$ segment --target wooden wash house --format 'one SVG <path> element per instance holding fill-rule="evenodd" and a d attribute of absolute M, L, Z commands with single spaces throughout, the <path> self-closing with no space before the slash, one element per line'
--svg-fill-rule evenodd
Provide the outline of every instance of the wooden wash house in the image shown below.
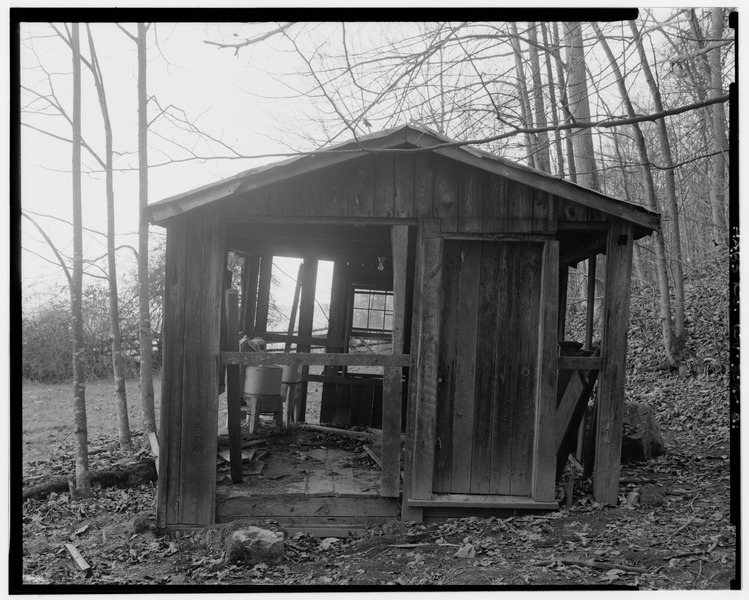
<path fill-rule="evenodd" d="M 588 461 L 593 469 L 595 499 L 615 505 L 618 494 L 627 329 L 633 242 L 660 227 L 657 213 L 454 142 L 422 127 L 407 125 L 313 154 L 258 168 L 147 206 L 149 222 L 167 228 L 167 248 L 157 524 L 165 529 L 193 528 L 240 517 L 272 518 L 300 526 L 354 527 L 388 519 L 427 520 L 519 510 L 556 508 L 555 481 L 570 452 L 575 450 L 578 429 L 595 386 L 595 405 Z M 240 487 L 217 485 L 218 392 L 226 380 L 233 479 L 241 480 L 239 365 L 301 364 L 303 381 L 323 381 L 321 423 L 370 425 L 382 429 L 381 471 L 374 490 L 358 493 L 296 493 L 285 498 L 256 495 L 249 478 Z M 298 330 L 286 335 L 266 331 L 273 256 L 302 257 Z M 349 352 L 356 295 L 384 294 L 390 307 L 387 318 L 391 344 L 388 353 Z M 565 340 L 569 270 L 588 260 L 586 329 L 581 339 Z M 328 333 L 314 336 L 311 328 L 318 260 L 334 261 Z M 238 352 L 238 332 L 294 347 L 296 352 Z M 239 307 L 225 275 L 229 250 L 245 256 Z M 594 294 L 600 297 L 600 344 L 592 348 Z M 377 367 L 378 375 L 347 375 L 348 368 Z M 304 421 L 304 383 L 297 418 Z M 309 367 L 324 368 L 322 375 L 309 375 Z"/>

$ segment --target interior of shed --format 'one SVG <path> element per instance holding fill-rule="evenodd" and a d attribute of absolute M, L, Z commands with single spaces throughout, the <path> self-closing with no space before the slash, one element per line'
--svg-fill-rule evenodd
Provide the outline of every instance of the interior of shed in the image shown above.
<path fill-rule="evenodd" d="M 262 339 L 262 350 L 274 353 L 351 353 L 361 357 L 357 365 L 300 365 L 298 384 L 283 385 L 282 414 L 277 414 L 278 405 L 267 405 L 258 420 L 243 392 L 242 415 L 242 476 L 231 472 L 228 433 L 233 426 L 225 398 L 218 406 L 228 414 L 220 414 L 219 460 L 217 519 L 232 518 L 232 507 L 241 496 L 278 496 L 297 498 L 349 497 L 377 499 L 381 491 L 383 404 L 383 367 L 366 359 L 392 353 L 395 310 L 393 239 L 390 225 L 232 223 L 226 224 L 227 274 L 224 287 L 237 289 L 236 336 L 228 334 L 222 347 L 237 351 L 236 339 L 245 340 L 243 350 L 253 350 Z M 412 233 L 397 262 L 407 275 L 405 302 L 411 306 L 415 237 Z M 394 518 L 393 507 L 373 504 L 372 518 Z M 410 309 L 405 311 L 403 348 L 410 346 Z M 231 329 L 232 311 L 225 309 L 223 322 Z M 405 428 L 405 394 L 402 394 L 401 429 Z M 408 384 L 408 368 L 403 368 L 402 387 Z M 345 510 L 346 501 L 338 501 L 333 511 Z M 346 436 L 335 432 L 343 428 L 354 431 Z M 260 515 L 264 509 L 255 505 L 251 514 Z M 321 424 L 332 429 L 309 429 Z M 240 501 L 240 513 L 248 508 Z"/>

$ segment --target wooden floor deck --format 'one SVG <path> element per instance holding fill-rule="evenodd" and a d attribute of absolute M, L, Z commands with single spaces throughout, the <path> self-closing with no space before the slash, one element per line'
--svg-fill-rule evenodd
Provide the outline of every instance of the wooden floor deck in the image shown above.
<path fill-rule="evenodd" d="M 261 524 L 269 520 L 276 521 L 291 534 L 301 531 L 317 535 L 341 536 L 398 518 L 400 510 L 398 499 L 380 497 L 380 470 L 367 453 L 360 449 L 356 451 L 356 442 L 318 434 L 300 429 L 290 429 L 280 434 L 263 432 L 262 428 L 259 437 L 251 441 L 251 448 L 261 455 L 260 461 L 255 460 L 244 464 L 242 483 L 231 483 L 226 466 L 220 465 L 216 493 L 216 522 L 223 522 L 239 519 L 250 519 Z M 259 470 L 260 462 L 262 468 L 258 474 L 250 474 Z"/>

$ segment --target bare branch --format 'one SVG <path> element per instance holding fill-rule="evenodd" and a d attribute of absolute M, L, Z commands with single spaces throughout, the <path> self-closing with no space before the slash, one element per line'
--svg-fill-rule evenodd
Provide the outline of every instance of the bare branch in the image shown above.
<path fill-rule="evenodd" d="M 208 40 L 204 40 L 205 44 L 216 46 L 221 49 L 233 48 L 237 57 L 240 49 L 263 41 L 279 33 L 283 33 L 295 23 L 285 23 L 272 30 L 251 38 L 246 38 L 245 40 L 233 43 L 216 42 Z"/>
<path fill-rule="evenodd" d="M 32 223 L 41 234 L 56 256 L 61 267 L 62 267 L 69 284 L 72 285 L 72 277 L 59 251 L 46 233 L 36 221 L 25 211 L 21 211 L 21 214 Z"/>

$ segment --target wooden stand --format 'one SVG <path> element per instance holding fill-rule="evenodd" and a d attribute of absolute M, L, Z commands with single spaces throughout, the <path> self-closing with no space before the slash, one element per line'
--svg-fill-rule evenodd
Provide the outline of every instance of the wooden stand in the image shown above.
<path fill-rule="evenodd" d="M 247 414 L 250 435 L 257 430 L 260 414 L 273 414 L 274 421 L 278 427 L 282 427 L 283 415 L 282 399 L 281 395 L 244 394 L 245 402 L 242 407 L 242 411 Z"/>

